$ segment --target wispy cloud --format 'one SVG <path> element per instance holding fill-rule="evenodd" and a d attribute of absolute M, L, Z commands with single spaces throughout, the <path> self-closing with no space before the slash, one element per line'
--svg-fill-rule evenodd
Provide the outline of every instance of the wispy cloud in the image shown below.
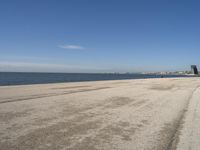
<path fill-rule="evenodd" d="M 65 49 L 72 49 L 77 50 L 84 49 L 84 47 L 77 45 L 59 45 L 58 47 Z"/>

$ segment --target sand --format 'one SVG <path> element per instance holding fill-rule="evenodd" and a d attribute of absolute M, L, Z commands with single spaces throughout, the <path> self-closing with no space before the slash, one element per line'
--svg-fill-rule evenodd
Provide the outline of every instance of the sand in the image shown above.
<path fill-rule="evenodd" d="M 27 85 L 15 86 L 4 86 L 0 87 L 0 149 L 3 150 L 168 150 L 172 149 L 185 150 L 196 150 L 200 148 L 200 82 L 199 78 L 173 78 L 169 79 L 153 79 L 131 80 L 102 81 L 90 82 Z"/>

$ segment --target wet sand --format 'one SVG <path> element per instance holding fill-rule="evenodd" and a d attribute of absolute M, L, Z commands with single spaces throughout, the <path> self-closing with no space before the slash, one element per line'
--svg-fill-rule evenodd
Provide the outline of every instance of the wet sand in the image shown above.
<path fill-rule="evenodd" d="M 172 78 L 170 79 L 148 79 L 128 80 L 106 81 L 67 83 L 30 85 L 12 86 L 4 86 L 0 87 L 0 149 L 3 150 L 81 150 L 167 150 L 175 149 L 182 150 L 196 150 L 200 148 L 200 82 L 199 78 Z"/>

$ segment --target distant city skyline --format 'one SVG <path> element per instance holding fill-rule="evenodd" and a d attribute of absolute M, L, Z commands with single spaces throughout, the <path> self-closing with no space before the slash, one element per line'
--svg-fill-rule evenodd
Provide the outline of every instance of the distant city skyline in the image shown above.
<path fill-rule="evenodd" d="M 0 3 L 0 71 L 29 72 L 82 72 L 86 73 L 125 72 L 142 72 L 175 71 L 190 70 L 190 65 L 200 65 L 200 22 L 199 18 L 200 14 L 200 1 L 193 0 L 189 1 L 185 1 L 177 0 L 173 1 L 147 0 L 136 1 L 132 0 L 108 0 L 110 1 L 102 0 L 66 0 L 45 0 L 41 1 L 37 0 L 10 0 L 12 1 L 2 0 Z"/>

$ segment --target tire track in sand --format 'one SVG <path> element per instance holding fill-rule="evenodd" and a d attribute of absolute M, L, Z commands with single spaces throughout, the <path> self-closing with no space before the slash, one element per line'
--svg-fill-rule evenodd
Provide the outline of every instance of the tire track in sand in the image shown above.
<path fill-rule="evenodd" d="M 8 99 L 1 101 L 0 100 L 0 104 L 7 103 L 22 101 L 26 101 L 35 99 L 48 97 L 57 96 L 71 94 L 76 93 L 87 92 L 99 90 L 111 88 L 112 87 L 98 87 L 100 88 L 86 89 L 82 89 L 75 91 L 70 91 L 59 93 L 51 93 L 47 94 L 31 95 L 29 96 L 16 99 Z"/>
<path fill-rule="evenodd" d="M 177 120 L 174 126 L 174 131 L 175 131 L 173 135 L 171 136 L 171 140 L 168 145 L 166 149 L 167 150 L 176 150 L 176 147 L 178 143 L 179 139 L 180 133 L 179 134 L 182 124 L 184 123 L 183 120 L 187 111 L 190 101 L 192 98 L 195 92 L 200 86 L 197 86 L 191 93 L 188 99 L 187 103 L 185 107 L 180 115 L 180 116 Z"/>

